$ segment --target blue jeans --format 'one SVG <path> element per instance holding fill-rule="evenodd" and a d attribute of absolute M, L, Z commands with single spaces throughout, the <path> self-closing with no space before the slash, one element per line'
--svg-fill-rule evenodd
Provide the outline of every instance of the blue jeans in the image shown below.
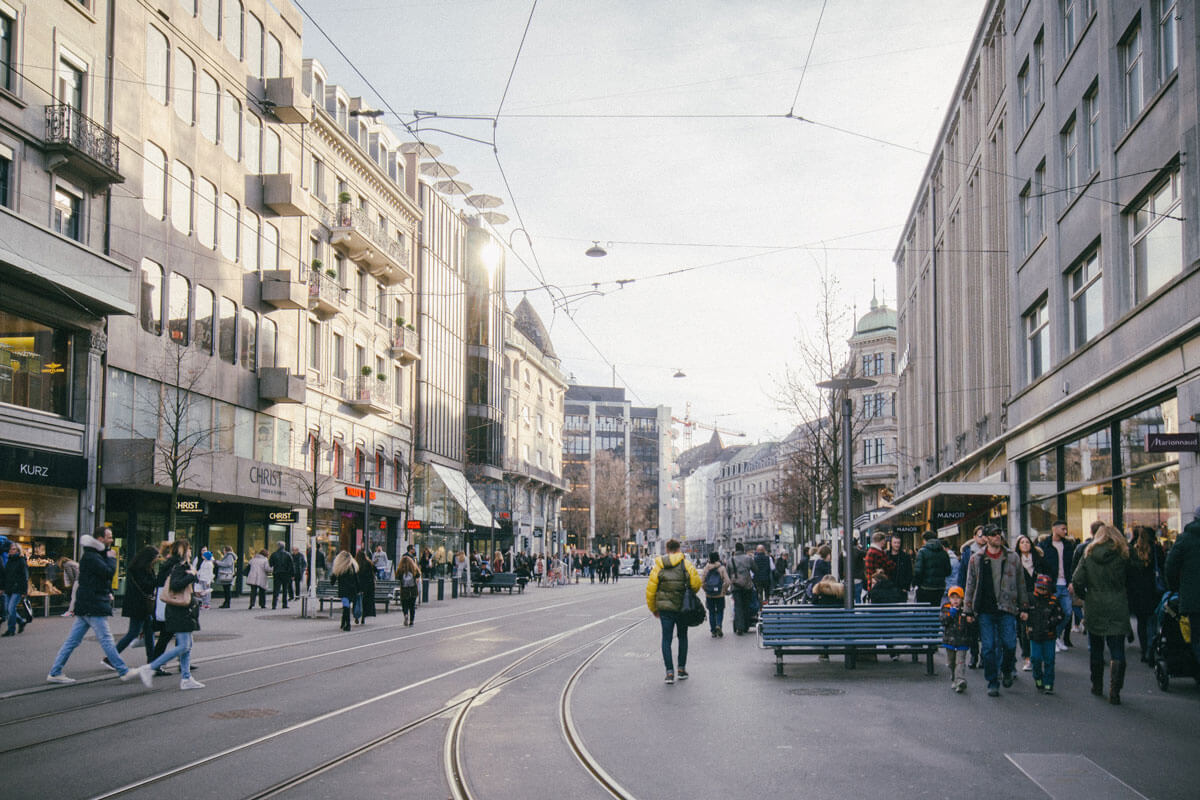
<path fill-rule="evenodd" d="M 116 643 L 116 649 L 118 653 L 122 652 L 128 645 L 135 641 L 140 634 L 145 633 L 145 639 L 144 643 L 148 661 L 152 660 L 153 656 L 154 642 L 153 630 L 152 626 L 147 618 L 130 618 L 129 628 L 126 634 Z"/>
<path fill-rule="evenodd" d="M 1072 622 L 1072 600 L 1068 585 L 1062 586 L 1056 586 L 1056 598 L 1060 607 L 1063 612 L 1063 618 L 1057 627 L 1056 632 L 1057 636 L 1061 637 L 1063 633 Z"/>
<path fill-rule="evenodd" d="M 705 600 L 707 607 L 710 627 L 710 631 L 714 632 L 722 627 L 724 613 L 726 604 L 724 597 L 711 598 L 707 596 Z"/>
<path fill-rule="evenodd" d="M 10 593 L 5 596 L 5 612 L 8 623 L 7 631 L 11 633 L 15 631 L 20 620 L 17 611 L 23 596 L 18 593 Z"/>
<path fill-rule="evenodd" d="M 361 619 L 362 615 L 362 610 L 363 596 L 361 593 L 356 595 L 353 603 L 352 616 L 356 619 Z"/>
<path fill-rule="evenodd" d="M 157 670 L 174 658 L 178 657 L 181 670 L 181 680 L 190 679 L 190 653 L 192 646 L 192 634 L 188 632 L 174 633 L 175 645 L 149 664 L 150 670 Z M 165 632 L 163 635 L 168 636 L 173 635 Z"/>
<path fill-rule="evenodd" d="M 1047 687 L 1053 687 L 1055 678 L 1056 639 L 1042 641 L 1030 640 L 1032 672 L 1035 682 Z"/>
<path fill-rule="evenodd" d="M 688 646 L 687 627 L 678 620 L 676 612 L 662 611 L 659 615 L 662 631 L 662 651 L 665 667 L 668 672 L 674 671 L 671 646 L 673 633 L 676 633 L 679 641 L 678 652 L 679 670 L 686 670 L 686 665 Z"/>
<path fill-rule="evenodd" d="M 1012 675 L 1015 666 L 1016 632 L 1016 616 L 1003 612 L 978 615 L 980 631 L 980 651 L 986 678 L 989 688 L 994 688 L 999 685 L 999 674 Z"/>
<path fill-rule="evenodd" d="M 50 670 L 50 675 L 60 675 L 73 650 L 78 646 L 89 628 L 93 630 L 109 663 L 123 676 L 129 669 L 120 657 L 109 629 L 107 616 L 76 616 L 67 638 L 61 647 Z"/>

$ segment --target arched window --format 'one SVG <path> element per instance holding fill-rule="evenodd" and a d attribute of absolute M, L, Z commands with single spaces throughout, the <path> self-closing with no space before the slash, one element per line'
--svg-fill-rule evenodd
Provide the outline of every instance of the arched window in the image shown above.
<path fill-rule="evenodd" d="M 361 482 L 363 478 L 363 474 L 365 466 L 365 457 L 363 451 L 359 448 L 356 447 L 354 457 L 354 480 L 357 482 Z"/>
<path fill-rule="evenodd" d="M 332 449 L 333 454 L 332 467 L 332 475 L 337 479 L 343 479 L 343 448 L 339 442 L 334 442 Z"/>
<path fill-rule="evenodd" d="M 147 90 L 153 99 L 166 106 L 168 94 L 168 56 L 169 46 L 166 36 L 153 26 L 148 26 L 146 42 L 146 65 L 145 69 Z"/>
<path fill-rule="evenodd" d="M 393 490 L 399 492 L 402 488 L 402 461 L 398 457 L 393 459 L 393 465 L 392 482 Z"/>
<path fill-rule="evenodd" d="M 384 467 L 385 461 L 382 452 L 377 452 L 375 458 L 375 485 L 382 487 L 384 484 L 384 479 L 385 471 Z"/>

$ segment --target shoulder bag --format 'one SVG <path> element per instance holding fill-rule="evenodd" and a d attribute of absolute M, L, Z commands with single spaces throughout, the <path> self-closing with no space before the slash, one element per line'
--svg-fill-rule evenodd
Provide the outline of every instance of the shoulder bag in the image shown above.
<path fill-rule="evenodd" d="M 193 584 L 189 583 L 182 590 L 175 592 L 170 589 L 170 579 L 169 576 L 167 580 L 159 590 L 159 598 L 163 604 L 168 606 L 185 607 L 190 607 L 192 603 Z"/>
<path fill-rule="evenodd" d="M 677 566 L 683 573 L 683 594 L 679 614 L 679 621 L 688 627 L 695 627 L 700 625 L 705 621 L 706 615 L 704 604 L 700 601 L 696 593 L 691 587 L 687 570 L 685 557 Z"/>

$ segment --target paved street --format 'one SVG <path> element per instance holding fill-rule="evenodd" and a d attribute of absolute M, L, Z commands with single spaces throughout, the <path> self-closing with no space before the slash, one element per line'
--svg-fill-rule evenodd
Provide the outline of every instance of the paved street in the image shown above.
<path fill-rule="evenodd" d="M 1037 696 L 1027 673 L 999 700 L 985 697 L 979 672 L 970 672 L 967 695 L 953 695 L 941 660 L 936 679 L 912 661 L 864 663 L 853 671 L 809 657 L 788 658 L 786 678 L 774 678 L 774 658 L 748 638 L 709 639 L 706 629 L 693 629 L 688 682 L 663 685 L 657 626 L 644 610 L 644 579 L 625 579 L 615 586 L 590 584 L 432 603 L 420 609 L 415 628 L 404 628 L 399 613 L 382 614 L 351 633 L 338 632 L 336 620 L 298 618 L 295 611 L 209 610 L 197 637 L 195 674 L 208 688 L 181 694 L 177 676 L 156 679 L 153 690 L 119 682 L 99 666 L 100 649 L 88 638 L 65 670 L 80 683 L 60 688 L 42 682 L 69 620 L 39 618 L 23 634 L 0 645 L 0 777 L 4 798 L 342 796 L 423 798 L 556 796 L 573 798 L 838 797 L 868 796 L 1030 798 L 1192 798 L 1200 770 L 1194 757 L 1200 692 L 1189 680 L 1159 692 L 1148 669 L 1132 664 L 1123 707 L 1111 707 L 1086 691 L 1086 653 L 1078 648 L 1059 657 L 1058 696 Z M 610 792 L 582 765 L 587 762 L 615 787 Z"/>

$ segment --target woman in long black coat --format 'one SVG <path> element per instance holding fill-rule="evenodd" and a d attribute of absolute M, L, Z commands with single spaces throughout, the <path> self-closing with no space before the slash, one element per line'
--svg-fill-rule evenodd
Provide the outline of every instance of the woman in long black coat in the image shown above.
<path fill-rule="evenodd" d="M 1161 597 L 1160 582 L 1165 562 L 1165 556 L 1153 528 L 1146 526 L 1136 526 L 1133 530 L 1129 576 L 1127 586 L 1130 611 L 1137 621 L 1137 633 L 1142 662 L 1152 663 L 1150 648 L 1156 632 L 1156 622 L 1155 612 Z"/>
<path fill-rule="evenodd" d="M 153 626 L 155 580 L 154 563 L 159 554 L 157 548 L 148 544 L 136 554 L 130 565 L 126 578 L 126 587 L 122 608 L 122 616 L 129 619 L 129 627 L 127 632 L 116 645 L 117 653 L 121 652 L 141 635 L 144 639 L 144 644 L 148 662 L 153 661 L 155 649 Z M 104 660 L 107 665 L 107 656 Z"/>
<path fill-rule="evenodd" d="M 180 665 L 180 690 L 202 689 L 205 685 L 191 678 L 190 662 L 192 646 L 192 634 L 200 629 L 199 620 L 199 600 L 193 596 L 190 605 L 180 606 L 167 604 L 165 610 L 164 633 L 161 641 L 167 641 L 174 637 L 175 647 L 161 653 L 152 661 L 137 670 L 139 677 L 147 687 L 151 686 L 153 676 L 170 660 L 178 658 Z M 197 576 L 190 563 L 192 555 L 189 543 L 184 539 L 176 539 L 171 545 L 170 554 L 164 568 L 166 572 L 162 588 L 168 589 L 173 593 L 182 593 L 195 583 Z"/>
<path fill-rule="evenodd" d="M 356 556 L 358 593 L 358 600 L 355 605 L 355 620 L 359 625 L 364 624 L 367 616 L 376 617 L 375 598 L 375 571 L 371 561 L 364 550 L 359 550 Z"/>
<path fill-rule="evenodd" d="M 336 586 L 342 607 L 340 630 L 351 631 L 350 619 L 352 609 L 358 596 L 357 564 L 349 552 L 344 550 L 337 553 L 329 574 L 331 582 Z"/>

